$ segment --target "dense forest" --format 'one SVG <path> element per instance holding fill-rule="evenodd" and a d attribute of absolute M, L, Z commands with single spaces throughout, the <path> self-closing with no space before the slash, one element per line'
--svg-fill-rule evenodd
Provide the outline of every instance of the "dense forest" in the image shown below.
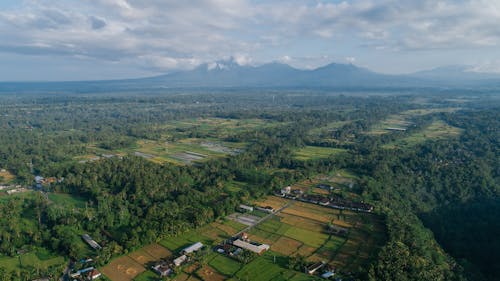
<path fill-rule="evenodd" d="M 98 255 L 99 265 L 107 264 L 112 258 L 164 237 L 178 235 L 229 214 L 244 200 L 261 197 L 282 186 L 322 173 L 339 169 L 348 169 L 360 176 L 358 195 L 376 207 L 376 212 L 385 218 L 387 240 L 370 267 L 352 276 L 359 280 L 494 280 L 498 271 L 500 225 L 499 221 L 500 169 L 499 153 L 500 103 L 494 94 L 457 95 L 443 92 L 421 93 L 350 93 L 265 91 L 248 93 L 236 91 L 219 93 L 205 92 L 197 93 L 66 95 L 25 95 L 0 97 L 0 167 L 16 177 L 10 183 L 31 187 L 37 174 L 58 179 L 32 196 L 20 197 L 2 194 L 0 201 L 0 270 L 3 280 L 28 280 L 43 275 L 55 276 L 63 270 L 59 267 L 54 268 L 10 271 L 2 267 L 1 256 L 14 257 L 21 251 L 39 247 L 78 261 L 86 251 L 78 235 L 84 232 L 101 241 L 107 241 Z M 215 139 L 230 143 L 244 143 L 245 147 L 240 153 L 187 165 L 156 163 L 127 150 L 136 146 L 139 141 L 173 142 L 184 137 Z M 214 129 L 205 130 L 202 126 L 179 127 L 163 125 L 192 118 L 216 118 L 242 121 L 257 119 L 273 125 L 232 130 Z M 346 153 L 308 160 L 293 158 L 295 149 L 306 146 L 340 148 Z M 428 132 L 418 143 L 398 145 L 438 122 L 460 131 L 458 135 L 432 138 Z M 408 126 L 403 132 L 370 133 L 377 125 L 403 112 Z M 53 203 L 47 193 L 66 194 L 83 200 L 81 208 L 69 208 Z M 115 156 L 94 161 L 77 161 L 91 151 L 103 151 Z M 230 181 L 245 182 L 245 189 L 234 192 L 227 187 Z M 426 110 L 425 114 L 413 114 L 417 110 Z"/>

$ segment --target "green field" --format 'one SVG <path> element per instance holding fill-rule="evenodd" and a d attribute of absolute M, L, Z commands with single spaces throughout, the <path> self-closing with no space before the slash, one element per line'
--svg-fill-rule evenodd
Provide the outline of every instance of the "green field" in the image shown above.
<path fill-rule="evenodd" d="M 303 243 L 309 246 L 317 248 L 319 247 L 328 239 L 328 235 L 325 234 L 304 229 L 295 227 L 290 227 L 292 228 L 288 229 L 284 235 L 286 236 L 302 242 Z"/>
<path fill-rule="evenodd" d="M 74 196 L 74 195 L 59 193 L 49 193 L 48 196 L 49 200 L 58 205 L 64 206 L 72 208 L 85 208 L 86 200 L 83 198 Z"/>
<path fill-rule="evenodd" d="M 419 131 L 411 134 L 395 141 L 391 143 L 384 145 L 384 148 L 390 148 L 388 149 L 397 148 L 401 148 L 410 147 L 424 142 L 428 140 L 434 140 L 455 137 L 459 136 L 461 133 L 461 129 L 449 125 L 441 120 L 434 120 L 430 125 Z"/>
<path fill-rule="evenodd" d="M 52 266 L 58 266 L 63 265 L 67 262 L 64 257 L 55 255 L 42 248 L 39 248 L 35 250 L 15 257 L 0 256 L 0 266 L 4 267 L 8 271 L 13 271 L 17 269 L 33 269 L 31 268 L 46 269 Z"/>
<path fill-rule="evenodd" d="M 260 280 L 264 281 L 271 280 L 321 280 L 320 278 L 295 271 L 287 269 L 287 263 L 288 259 L 272 251 L 268 251 L 263 255 L 255 259 L 251 262 L 244 266 L 241 270 L 236 273 L 236 277 L 242 280 Z"/>
<path fill-rule="evenodd" d="M 239 271 L 242 266 L 242 264 L 234 260 L 229 258 L 222 255 L 218 255 L 208 263 L 208 264 L 219 272 L 227 276 L 232 276 L 238 271 Z"/>
<path fill-rule="evenodd" d="M 146 271 L 140 274 L 133 279 L 135 281 L 155 281 L 162 280 L 159 275 L 149 270 L 146 270 Z"/>
<path fill-rule="evenodd" d="M 385 119 L 378 123 L 373 126 L 367 134 L 376 135 L 384 134 L 392 132 L 386 128 L 396 128 L 405 129 L 409 128 L 412 124 L 412 118 L 416 117 L 435 113 L 448 112 L 453 112 L 458 110 L 460 108 L 445 108 L 434 108 L 416 109 L 404 111 L 397 114 L 390 115 Z"/>
<path fill-rule="evenodd" d="M 310 146 L 306 146 L 296 150 L 294 153 L 294 158 L 298 160 L 304 160 L 302 161 L 311 160 L 324 158 L 328 158 L 332 155 L 334 155 L 345 152 L 347 150 L 342 149 L 326 147 Z"/>

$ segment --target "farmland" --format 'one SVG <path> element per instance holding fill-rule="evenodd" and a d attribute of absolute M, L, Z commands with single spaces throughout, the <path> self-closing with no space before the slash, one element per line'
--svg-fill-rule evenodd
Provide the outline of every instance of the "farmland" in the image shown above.
<path fill-rule="evenodd" d="M 296 150 L 294 153 L 294 158 L 298 160 L 311 160 L 316 159 L 327 158 L 333 155 L 334 155 L 345 152 L 345 150 L 344 149 L 332 148 L 328 147 L 310 146 L 306 146 Z"/>
<path fill-rule="evenodd" d="M 249 236 L 252 241 L 270 244 L 270 250 L 261 256 L 258 256 L 247 264 L 243 264 L 229 257 L 213 252 L 208 252 L 204 263 L 195 262 L 190 265 L 182 267 L 172 280 L 224 280 L 228 279 L 241 280 L 315 280 L 315 277 L 290 269 L 288 265 L 290 256 L 303 256 L 308 263 L 324 261 L 341 275 L 367 265 L 377 252 L 385 237 L 384 223 L 380 217 L 370 214 L 338 210 L 302 202 L 294 202 L 290 204 L 290 200 L 273 196 L 268 196 L 254 203 L 258 206 L 271 206 L 277 209 L 287 206 L 281 211 L 249 230 Z M 109 264 L 102 268 L 102 272 L 112 280 L 154 280 L 156 275 L 147 266 L 163 258 L 172 259 L 183 248 L 197 242 L 201 242 L 210 248 L 243 229 L 245 225 L 232 220 L 225 219 L 216 221 L 197 229 L 189 231 L 180 235 L 163 239 L 159 243 L 147 246 L 114 260 Z M 350 229 L 347 236 L 338 236 L 327 232 L 329 223 Z"/>
<path fill-rule="evenodd" d="M 234 138 L 242 134 L 246 134 L 281 124 L 277 122 L 271 122 L 267 120 L 257 119 L 238 119 L 216 118 L 198 118 L 175 121 L 171 121 L 166 124 L 156 126 L 155 129 L 160 135 L 155 139 L 138 139 L 133 145 L 118 149 L 113 150 L 105 149 L 94 143 L 87 146 L 87 154 L 73 158 L 81 162 L 94 161 L 107 157 L 115 155 L 120 156 L 131 154 L 142 157 L 156 163 L 170 163 L 182 165 L 237 154 L 244 150 L 247 144 L 244 142 L 235 141 Z"/>
<path fill-rule="evenodd" d="M 374 135 L 379 135 L 389 133 L 391 128 L 392 129 L 404 131 L 414 125 L 413 124 L 412 119 L 416 117 L 421 116 L 438 113 L 447 113 L 454 112 L 458 110 L 458 108 L 428 108 L 424 109 L 416 109 L 404 111 L 397 114 L 394 114 L 389 116 L 380 122 L 374 125 L 367 134 Z"/>
<path fill-rule="evenodd" d="M 454 127 L 447 124 L 441 120 L 436 120 L 421 130 L 410 134 L 406 136 L 391 143 L 384 145 L 384 148 L 403 148 L 410 147 L 428 140 L 436 140 L 453 137 L 456 137 L 460 135 L 461 131 L 459 128 Z"/>
<path fill-rule="evenodd" d="M 296 202 L 290 205 L 289 200 L 273 196 L 269 196 L 254 203 L 258 206 L 272 206 L 277 209 L 289 205 L 282 211 L 249 230 L 250 240 L 270 244 L 271 250 L 256 258 L 246 265 L 218 253 L 209 253 L 204 264 L 195 263 L 182 269 L 173 280 L 224 280 L 232 278 L 243 280 L 315 280 L 316 277 L 292 270 L 288 266 L 289 256 L 303 256 L 309 263 L 323 261 L 335 268 L 340 274 L 350 272 L 367 265 L 377 252 L 385 238 L 383 221 L 377 215 L 338 210 L 302 202 Z M 201 242 L 209 247 L 231 237 L 246 226 L 231 220 L 220 220 L 178 236 L 165 238 L 153 248 L 162 248 L 162 255 L 155 255 L 149 246 L 117 259 L 102 269 L 111 280 L 147 280 L 154 277 L 153 273 L 147 269 L 147 263 L 164 257 L 171 258 L 183 248 L 196 242 Z M 329 223 L 350 229 L 347 236 L 337 236 L 327 232 Z"/>

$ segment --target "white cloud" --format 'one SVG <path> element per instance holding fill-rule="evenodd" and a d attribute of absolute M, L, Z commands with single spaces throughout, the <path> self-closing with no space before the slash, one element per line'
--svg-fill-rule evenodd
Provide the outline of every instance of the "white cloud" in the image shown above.
<path fill-rule="evenodd" d="M 440 1 L 428 0 L 414 1 L 378 0 L 344 1 L 337 3 L 326 1 L 264 1 L 204 0 L 182 1 L 144 0 L 89 0 L 69 2 L 65 0 L 30 0 L 16 8 L 0 11 L 0 51 L 34 55 L 53 55 L 83 57 L 112 61 L 133 60 L 141 67 L 148 65 L 155 69 L 190 68 L 198 63 L 215 61 L 232 55 L 238 64 L 250 64 L 263 59 L 256 57 L 277 48 L 276 54 L 286 52 L 290 43 L 295 41 L 306 42 L 311 39 L 330 43 L 333 49 L 347 40 L 365 48 L 395 52 L 403 50 L 423 50 L 491 47 L 500 45 L 500 0 L 478 0 Z M 316 65 L 321 59 L 307 63 L 305 59 L 287 56 L 277 59 L 283 62 L 301 65 Z M 314 42 L 300 50 L 305 54 L 312 53 Z"/>

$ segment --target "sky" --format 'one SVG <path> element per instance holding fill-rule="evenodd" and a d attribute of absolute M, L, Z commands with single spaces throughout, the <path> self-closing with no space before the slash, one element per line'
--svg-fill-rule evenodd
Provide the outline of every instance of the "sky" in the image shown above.
<path fill-rule="evenodd" d="M 55 81 L 117 79 L 150 76 L 194 68 L 200 64 L 231 59 L 243 65 L 258 65 L 270 62 L 283 62 L 300 69 L 310 69 L 330 63 L 351 63 L 377 72 L 395 74 L 407 73 L 449 65 L 468 65 L 472 71 L 487 72 L 500 72 L 500 0 L 414 0 L 361 0 L 357 1 L 283 0 L 97 0 L 0 0 L 0 81 Z"/>

